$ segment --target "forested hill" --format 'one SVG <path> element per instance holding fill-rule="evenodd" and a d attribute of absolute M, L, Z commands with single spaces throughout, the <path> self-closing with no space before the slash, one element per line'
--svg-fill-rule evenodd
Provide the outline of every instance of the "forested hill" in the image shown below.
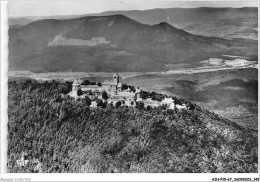
<path fill-rule="evenodd" d="M 161 107 L 150 110 L 123 106 L 117 108 L 113 106 L 91 109 L 84 101 L 80 102 L 66 97 L 62 98 L 59 94 L 69 92 L 71 88 L 71 82 L 46 82 L 26 81 L 16 82 L 10 81 L 8 87 L 8 100 L 9 104 L 8 111 L 8 164 L 10 172 L 35 172 L 33 164 L 22 167 L 16 167 L 15 162 L 22 152 L 26 152 L 32 158 L 36 158 L 42 163 L 41 172 L 156 172 L 169 172 L 173 173 L 192 172 L 219 172 L 236 173 L 245 172 L 250 173 L 257 172 L 258 162 L 257 131 L 248 130 L 229 121 L 225 120 L 206 110 L 197 106 L 192 110 L 185 111 L 165 110 Z"/>

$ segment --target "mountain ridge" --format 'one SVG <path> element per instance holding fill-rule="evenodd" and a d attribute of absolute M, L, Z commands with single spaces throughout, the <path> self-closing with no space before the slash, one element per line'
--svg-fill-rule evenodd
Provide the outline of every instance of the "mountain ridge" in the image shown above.
<path fill-rule="evenodd" d="M 256 54 L 256 42 L 252 41 L 234 40 L 228 40 L 194 35 L 183 30 L 172 26 L 166 22 L 162 22 L 152 25 L 143 24 L 124 15 L 113 15 L 109 16 L 98 16 L 84 17 L 72 19 L 60 20 L 53 19 L 39 20 L 17 28 L 9 28 L 9 61 L 11 70 L 25 70 L 45 72 L 52 71 L 65 71 L 69 70 L 78 71 L 111 71 L 115 69 L 123 71 L 158 71 L 165 70 L 164 65 L 168 63 L 197 62 L 212 56 L 219 56 L 232 50 L 240 54 Z M 85 46 L 65 46 L 61 45 L 54 48 L 48 46 L 58 35 L 62 35 L 65 39 L 77 41 L 92 40 L 103 40 L 111 42 L 103 45 L 99 44 L 89 47 L 87 43 Z M 246 52 L 235 47 L 247 46 Z M 115 52 L 125 51 L 128 55 L 120 55 Z M 47 64 L 56 65 L 55 69 Z"/>
<path fill-rule="evenodd" d="M 38 19 L 47 19 L 51 18 L 58 19 L 66 19 L 77 18 L 87 16 L 100 16 L 105 15 L 124 14 L 130 18 L 138 21 L 145 24 L 156 24 L 160 22 L 165 21 L 171 25 L 175 27 L 180 28 L 190 33 L 197 35 L 201 35 L 226 38 L 228 39 L 243 38 L 257 40 L 258 36 L 258 32 L 244 32 L 248 28 L 254 29 L 256 31 L 258 30 L 258 11 L 257 7 L 229 8 L 231 7 L 200 7 L 198 8 L 160 8 L 144 10 L 113 11 L 109 11 L 98 13 L 75 15 L 54 16 L 38 17 L 27 17 L 27 19 L 32 19 L 29 21 L 34 21 Z M 9 17 L 9 24 L 18 26 L 17 23 L 19 23 L 19 18 L 13 19 Z M 24 20 L 26 17 L 21 18 L 21 25 L 27 24 Z"/>

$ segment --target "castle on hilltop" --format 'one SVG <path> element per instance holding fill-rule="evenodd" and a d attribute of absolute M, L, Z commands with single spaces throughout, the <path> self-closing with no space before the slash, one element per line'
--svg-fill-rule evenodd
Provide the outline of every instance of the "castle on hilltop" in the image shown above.
<path fill-rule="evenodd" d="M 175 103 L 172 97 L 166 97 L 160 98 L 160 96 L 156 98 L 156 95 L 151 95 L 145 96 L 145 94 L 141 97 L 141 91 L 138 86 L 134 87 L 128 86 L 120 82 L 120 76 L 116 73 L 115 73 L 112 80 L 106 80 L 102 83 L 91 82 L 87 80 L 79 79 L 74 80 L 72 87 L 72 91 L 68 95 L 72 97 L 76 100 L 84 99 L 86 96 L 90 98 L 91 102 L 90 107 L 102 107 L 96 104 L 102 102 L 97 99 L 101 99 L 107 104 L 112 104 L 115 106 L 119 103 L 128 106 L 137 106 L 138 102 L 140 105 L 140 100 L 144 105 L 146 107 L 156 107 L 163 106 L 168 108 L 166 109 L 171 109 L 186 110 L 190 108 L 183 103 L 180 106 L 180 103 Z M 103 96 L 105 91 L 107 96 Z"/>
<path fill-rule="evenodd" d="M 140 93 L 141 91 L 138 85 L 134 90 L 134 91 L 130 89 L 131 88 L 127 86 L 123 89 L 122 84 L 120 81 L 120 76 L 116 73 L 115 73 L 112 78 L 114 79 L 110 80 L 106 80 L 101 84 L 84 84 L 84 80 L 82 79 L 75 79 L 72 85 L 72 91 L 69 95 L 76 98 L 81 97 L 79 98 L 84 98 L 85 96 L 89 96 L 90 98 L 97 97 L 102 98 L 102 92 L 106 91 L 108 95 L 110 100 L 112 99 L 113 101 L 120 100 L 129 100 L 133 101 L 140 98 Z M 79 89 L 82 93 L 82 95 L 78 95 Z"/>

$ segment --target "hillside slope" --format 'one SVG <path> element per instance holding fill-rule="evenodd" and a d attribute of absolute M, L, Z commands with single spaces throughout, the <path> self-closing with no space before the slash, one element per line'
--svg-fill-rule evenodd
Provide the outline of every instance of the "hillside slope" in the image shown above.
<path fill-rule="evenodd" d="M 11 70 L 26 70 L 43 72 L 50 71 L 151 71 L 160 71 L 165 69 L 165 64 L 169 63 L 173 64 L 178 63 L 189 63 L 193 64 L 210 57 L 219 56 L 223 54 L 253 55 L 257 53 L 257 41 L 245 40 L 241 39 L 237 40 L 229 40 L 205 37 L 203 36 L 196 36 L 174 27 L 164 22 L 153 25 L 149 25 L 143 24 L 122 15 L 113 15 L 111 16 L 87 17 L 63 20 L 40 20 L 21 27 L 9 29 L 9 65 Z"/>
<path fill-rule="evenodd" d="M 89 172 L 102 173 L 118 172 L 189 173 L 256 173 L 258 168 L 257 130 L 248 130 L 230 121 L 225 120 L 210 112 L 197 106 L 192 110 L 183 112 L 170 110 L 166 111 L 162 108 L 156 108 L 151 110 L 128 107 L 121 107 L 117 108 L 110 106 L 104 109 L 98 108 L 91 110 L 85 102 L 78 102 L 73 99 L 61 98 L 58 94 L 68 92 L 71 88 L 71 83 L 48 82 L 40 83 L 33 81 L 23 81 L 19 82 L 9 82 L 8 93 L 9 104 L 8 111 L 9 120 L 8 125 L 8 164 L 10 172 L 34 172 L 34 165 L 30 162 L 25 168 L 15 166 L 15 161 L 19 158 L 21 153 L 25 152 L 32 158 L 37 158 L 40 162 L 42 172 L 81 172 L 85 173 Z"/>

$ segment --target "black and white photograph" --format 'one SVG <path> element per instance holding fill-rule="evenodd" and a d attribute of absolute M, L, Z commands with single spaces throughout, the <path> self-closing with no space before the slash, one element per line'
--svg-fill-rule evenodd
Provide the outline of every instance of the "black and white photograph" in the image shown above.
<path fill-rule="evenodd" d="M 93 1 L 53 0 L 55 1 L 8 1 L 8 72 L 7 89 L 6 156 L 6 173 L 203 173 L 259 173 L 258 168 L 258 1 L 107 1 L 103 0 Z M 260 180 L 252 177 L 251 181 Z"/>

